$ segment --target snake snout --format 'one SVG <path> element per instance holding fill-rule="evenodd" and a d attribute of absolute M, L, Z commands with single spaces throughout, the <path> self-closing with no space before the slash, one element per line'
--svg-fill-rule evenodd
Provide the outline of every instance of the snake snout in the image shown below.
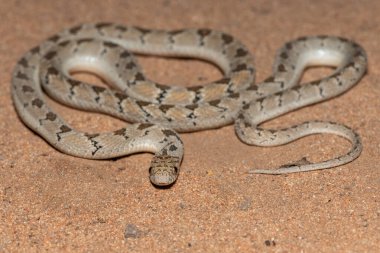
<path fill-rule="evenodd" d="M 174 183 L 175 182 L 177 177 L 172 175 L 171 173 L 156 173 L 154 174 L 150 174 L 150 180 L 154 185 L 159 186 L 168 186 Z"/>
<path fill-rule="evenodd" d="M 174 183 L 176 180 L 178 176 L 178 166 L 179 160 L 177 157 L 165 156 L 157 156 L 152 159 L 151 166 L 149 170 L 150 176 L 150 180 L 154 185 L 159 186 L 168 186 Z"/>

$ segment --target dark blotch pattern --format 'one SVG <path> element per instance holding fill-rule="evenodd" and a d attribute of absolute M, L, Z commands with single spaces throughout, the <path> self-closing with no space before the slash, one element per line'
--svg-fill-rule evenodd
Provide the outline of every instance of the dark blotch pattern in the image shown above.
<path fill-rule="evenodd" d="M 169 31 L 169 33 L 172 37 L 173 36 L 183 33 L 185 31 L 182 29 L 178 29 L 180 30 L 175 30 Z"/>
<path fill-rule="evenodd" d="M 249 91 L 257 91 L 259 87 L 257 85 L 253 83 L 246 89 Z"/>
<path fill-rule="evenodd" d="M 197 108 L 198 108 L 198 104 L 192 104 L 190 105 L 186 105 L 185 108 L 186 108 L 193 111 L 194 110 Z"/>
<path fill-rule="evenodd" d="M 215 100 L 209 101 L 209 104 L 213 106 L 217 107 L 221 101 L 222 100 L 219 99 Z"/>
<path fill-rule="evenodd" d="M 170 86 L 160 84 L 156 84 L 156 87 L 162 90 L 169 90 L 170 88 Z"/>
<path fill-rule="evenodd" d="M 140 27 L 136 27 L 134 28 L 140 32 L 145 35 L 146 34 L 151 32 L 151 30 L 144 28 Z"/>
<path fill-rule="evenodd" d="M 240 97 L 240 94 L 238 93 L 232 93 L 228 95 L 229 98 L 233 98 L 236 99 Z"/>
<path fill-rule="evenodd" d="M 107 88 L 96 86 L 92 86 L 92 88 L 96 94 L 99 94 L 105 91 L 106 89 Z"/>
<path fill-rule="evenodd" d="M 231 82 L 231 78 L 230 78 L 226 77 L 228 78 L 223 78 L 216 81 L 215 83 L 220 84 L 226 85 L 230 83 Z"/>
<path fill-rule="evenodd" d="M 44 103 L 41 99 L 37 98 L 33 100 L 32 103 L 33 106 L 38 106 L 36 107 L 41 108 L 42 107 Z"/>
<path fill-rule="evenodd" d="M 146 80 L 143 74 L 139 72 L 135 75 L 135 81 L 145 81 Z"/>
<path fill-rule="evenodd" d="M 166 130 L 162 130 L 162 133 L 167 137 L 173 136 L 177 137 L 176 131 L 175 133 L 173 130 L 165 129 Z"/>
<path fill-rule="evenodd" d="M 209 29 L 200 29 L 196 32 L 202 37 L 208 36 L 211 32 L 211 30 Z"/>
<path fill-rule="evenodd" d="M 55 51 L 51 51 L 49 52 L 46 54 L 45 54 L 44 58 L 48 60 L 50 60 L 54 58 L 57 54 L 57 52 Z"/>
<path fill-rule="evenodd" d="M 125 65 L 126 69 L 133 69 L 137 67 L 135 63 L 134 62 L 130 62 Z"/>
<path fill-rule="evenodd" d="M 118 45 L 112 42 L 106 41 L 104 41 L 103 44 L 104 46 L 110 48 L 114 48 L 118 47 Z"/>
<path fill-rule="evenodd" d="M 124 136 L 126 132 L 126 129 L 125 128 L 121 128 L 121 129 L 114 131 L 114 135 Z"/>
<path fill-rule="evenodd" d="M 235 57 L 236 55 L 236 57 L 240 57 L 247 56 L 248 55 L 248 51 L 242 48 L 238 48 L 240 49 L 237 49 Z"/>
<path fill-rule="evenodd" d="M 327 38 L 329 36 L 323 35 L 318 35 L 317 38 L 322 39 L 322 40 Z"/>
<path fill-rule="evenodd" d="M 130 53 L 128 51 L 124 50 L 119 56 L 121 57 L 119 58 L 126 58 L 130 57 Z M 133 61 L 132 63 L 134 64 Z"/>
<path fill-rule="evenodd" d="M 69 127 L 65 125 L 63 125 L 60 127 L 61 133 L 66 133 L 71 131 L 73 130 Z"/>
<path fill-rule="evenodd" d="M 233 71 L 235 72 L 244 71 L 248 69 L 246 64 L 240 64 L 234 68 Z"/>
<path fill-rule="evenodd" d="M 70 29 L 69 30 L 70 33 L 74 35 L 78 33 L 82 28 L 82 26 L 80 25 L 78 26 L 76 26 Z"/>
<path fill-rule="evenodd" d="M 60 126 L 60 128 L 61 132 L 56 133 L 57 139 L 59 141 L 60 141 L 62 137 L 61 138 L 61 134 L 66 133 L 71 131 L 73 130 L 69 127 L 65 125 L 64 125 Z"/>
<path fill-rule="evenodd" d="M 112 26 L 112 23 L 104 22 L 100 23 L 97 23 L 95 26 L 96 28 L 101 29 L 107 27 Z"/>
<path fill-rule="evenodd" d="M 297 40 L 297 41 L 302 42 L 306 41 L 307 39 L 307 37 L 303 36 L 301 38 L 300 36 Z"/>
<path fill-rule="evenodd" d="M 142 123 L 136 128 L 139 130 L 143 130 L 152 126 L 153 126 L 153 124 L 147 123 Z"/>
<path fill-rule="evenodd" d="M 246 110 L 250 108 L 250 103 L 246 104 L 241 108 L 244 110 Z"/>
<path fill-rule="evenodd" d="M 277 69 L 279 72 L 286 72 L 286 68 L 285 67 L 283 64 L 280 64 Z"/>
<path fill-rule="evenodd" d="M 28 63 L 26 59 L 25 58 L 21 58 L 18 63 L 20 65 L 26 68 L 27 66 L 28 68 Z"/>
<path fill-rule="evenodd" d="M 64 47 L 70 43 L 70 41 L 68 40 L 64 41 L 63 41 L 57 44 L 61 47 Z"/>
<path fill-rule="evenodd" d="M 271 76 L 267 78 L 263 81 L 264 83 L 271 82 L 275 82 L 275 80 L 273 76 Z"/>
<path fill-rule="evenodd" d="M 135 102 L 139 105 L 137 106 L 144 107 L 151 104 L 151 103 L 144 101 L 138 100 L 140 101 L 137 101 Z"/>
<path fill-rule="evenodd" d="M 26 74 L 19 72 L 17 72 L 16 76 L 18 79 L 29 80 L 28 76 Z"/>
<path fill-rule="evenodd" d="M 32 87 L 25 85 L 22 86 L 22 90 L 25 94 L 25 92 L 34 92 L 34 89 Z"/>
<path fill-rule="evenodd" d="M 84 135 L 90 139 L 95 138 L 99 136 L 100 135 L 96 133 L 94 134 L 85 133 Z"/>
<path fill-rule="evenodd" d="M 288 54 L 286 52 L 282 52 L 280 55 L 281 58 L 283 59 L 287 59 L 288 58 Z"/>
<path fill-rule="evenodd" d="M 35 47 L 29 51 L 33 54 L 39 54 L 40 52 L 40 48 L 41 47 L 37 46 Z"/>
<path fill-rule="evenodd" d="M 289 42 L 285 44 L 286 49 L 291 50 L 293 47 L 292 43 L 290 42 Z"/>
<path fill-rule="evenodd" d="M 81 82 L 77 80 L 73 79 L 69 78 L 71 79 L 67 79 L 67 81 L 70 85 L 71 86 L 73 87 L 81 85 Z"/>
<path fill-rule="evenodd" d="M 56 35 L 53 36 L 47 39 L 49 40 L 47 41 L 56 42 L 60 39 L 60 36 Z"/>
<path fill-rule="evenodd" d="M 116 94 L 115 92 L 115 96 L 121 101 L 129 97 L 127 96 L 129 95 L 125 95 L 127 94 L 117 92 Z"/>
<path fill-rule="evenodd" d="M 59 72 L 55 67 L 51 66 L 47 69 L 47 75 L 58 75 L 59 73 Z"/>
<path fill-rule="evenodd" d="M 52 112 L 48 112 L 46 115 L 46 120 L 53 121 L 55 121 L 57 117 L 57 115 L 56 114 Z"/>
<path fill-rule="evenodd" d="M 97 137 L 100 135 L 96 133 L 94 134 L 85 133 L 84 135 L 90 140 L 92 145 L 93 145 L 94 148 L 95 146 L 95 150 L 91 152 L 94 156 L 96 152 L 104 146 L 99 145 L 98 141 L 97 141 L 93 139 Z"/>
<path fill-rule="evenodd" d="M 169 110 L 175 106 L 173 105 L 167 105 L 163 104 L 159 106 L 159 109 L 163 112 L 165 113 Z"/>
<path fill-rule="evenodd" d="M 117 25 L 116 24 L 115 29 L 121 32 L 126 32 L 127 31 L 127 27 L 119 25 Z"/>
<path fill-rule="evenodd" d="M 90 38 L 85 38 L 77 40 L 77 44 L 79 45 L 84 43 L 88 43 L 94 41 L 94 39 Z"/>
<path fill-rule="evenodd" d="M 175 152 L 178 148 L 174 145 L 173 144 L 169 146 L 169 150 L 173 152 L 174 150 Z"/>
<path fill-rule="evenodd" d="M 226 34 L 222 34 L 221 39 L 222 37 L 223 42 L 226 44 L 231 44 L 229 43 L 233 42 L 233 37 L 230 35 Z"/>
<path fill-rule="evenodd" d="M 192 87 L 188 87 L 188 90 L 195 92 L 197 92 L 204 87 L 200 86 L 194 86 Z"/>
<path fill-rule="evenodd" d="M 338 37 L 339 40 L 345 43 L 348 43 L 350 41 L 347 39 L 342 37 Z"/>

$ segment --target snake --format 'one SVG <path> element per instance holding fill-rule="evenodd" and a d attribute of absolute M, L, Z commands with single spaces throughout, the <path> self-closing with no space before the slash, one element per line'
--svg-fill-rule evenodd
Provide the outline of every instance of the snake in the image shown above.
<path fill-rule="evenodd" d="M 344 125 L 332 122 L 312 121 L 281 129 L 265 129 L 259 126 L 264 122 L 300 108 L 338 96 L 356 84 L 367 71 L 367 57 L 363 48 L 352 40 L 335 36 L 306 36 L 287 42 L 277 51 L 271 76 L 259 83 L 255 82 L 254 58 L 245 45 L 230 34 L 215 30 L 204 28 L 173 30 L 148 29 L 111 23 L 89 23 L 75 26 L 52 36 L 27 52 L 19 59 L 13 71 L 11 92 L 14 105 L 19 117 L 26 125 L 59 151 L 74 156 L 91 159 L 108 159 L 143 152 L 153 153 L 148 175 L 152 184 L 158 186 L 171 186 L 177 179 L 184 152 L 183 144 L 178 133 L 218 128 L 235 123 L 235 131 L 239 139 L 248 145 L 270 146 L 281 145 L 311 134 L 325 133 L 338 135 L 350 141 L 352 146 L 348 153 L 319 163 L 298 162 L 272 170 L 252 170 L 248 173 L 280 174 L 332 168 L 352 161 L 360 155 L 362 148 L 360 136 L 352 129 Z M 136 59 L 135 54 L 183 58 L 193 58 L 210 62 L 220 68 L 224 77 L 209 83 L 188 87 L 172 84 L 168 85 L 152 81 L 145 76 Z M 71 126 L 47 104 L 44 93 L 61 103 L 78 109 L 108 114 L 129 122 L 125 127 L 110 132 L 92 133 L 77 130 Z M 335 67 L 333 73 L 321 79 L 301 84 L 300 80 L 305 68 L 321 65 Z M 104 79 L 110 87 L 102 87 L 76 80 L 72 74 L 78 71 L 90 72 Z"/>

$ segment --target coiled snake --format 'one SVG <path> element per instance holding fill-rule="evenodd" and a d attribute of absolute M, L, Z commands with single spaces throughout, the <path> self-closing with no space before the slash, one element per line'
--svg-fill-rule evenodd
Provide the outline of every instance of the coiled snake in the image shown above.
<path fill-rule="evenodd" d="M 106 159 L 138 152 L 154 152 L 150 170 L 150 181 L 156 185 L 171 185 L 177 178 L 183 154 L 183 144 L 176 132 L 188 132 L 220 127 L 235 122 L 235 130 L 240 139 L 247 144 L 265 146 L 281 145 L 310 134 L 321 133 L 330 133 L 342 136 L 352 142 L 352 148 L 348 153 L 337 158 L 318 163 L 294 164 L 274 170 L 260 170 L 251 172 L 277 174 L 328 168 L 350 162 L 359 156 L 362 148 L 359 136 L 350 128 L 336 123 L 313 121 L 280 130 L 262 129 L 258 124 L 293 110 L 337 96 L 352 87 L 365 74 L 367 63 L 365 52 L 358 44 L 343 38 L 327 36 L 304 37 L 287 43 L 277 52 L 272 76 L 260 84 L 255 84 L 255 72 L 253 58 L 244 45 L 230 35 L 209 29 L 190 29 L 171 31 L 151 30 L 108 23 L 80 25 L 57 34 L 26 53 L 18 62 L 13 72 L 12 95 L 15 107 L 22 121 L 60 151 L 75 156 L 94 159 Z M 147 79 L 130 52 L 175 57 L 192 57 L 210 61 L 220 67 L 224 74 L 223 78 L 207 85 L 188 88 L 159 84 Z M 53 98 L 63 103 L 80 109 L 107 113 L 130 122 L 139 122 L 112 132 L 90 134 L 77 131 L 70 126 L 45 103 L 41 87 Z M 334 73 L 322 79 L 301 85 L 298 82 L 304 69 L 316 65 L 336 66 Z M 83 83 L 70 77 L 72 70 L 90 71 L 104 78 L 113 88 L 104 88 Z"/>

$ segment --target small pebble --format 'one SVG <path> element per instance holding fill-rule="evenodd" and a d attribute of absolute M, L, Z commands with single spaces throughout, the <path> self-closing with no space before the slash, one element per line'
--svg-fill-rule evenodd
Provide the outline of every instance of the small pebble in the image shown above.
<path fill-rule="evenodd" d="M 141 231 L 133 224 L 127 224 L 124 234 L 124 238 L 126 239 L 131 238 L 137 238 L 141 235 Z"/>

